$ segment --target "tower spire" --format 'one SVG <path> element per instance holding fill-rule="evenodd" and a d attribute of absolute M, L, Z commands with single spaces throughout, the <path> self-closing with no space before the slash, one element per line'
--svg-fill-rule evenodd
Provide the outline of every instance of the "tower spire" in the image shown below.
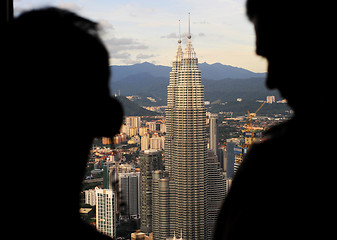
<path fill-rule="evenodd" d="M 190 28 L 190 13 L 188 13 L 188 39 L 191 39 Z"/>
<path fill-rule="evenodd" d="M 184 54 L 184 58 L 196 58 L 196 55 L 192 46 L 191 39 L 190 22 L 190 13 L 188 13 L 188 38 L 187 36 L 188 40 L 187 44 Z"/>
<path fill-rule="evenodd" d="M 177 53 L 174 60 L 176 61 L 180 61 L 183 57 L 183 53 L 181 45 L 181 29 L 180 25 L 181 21 L 179 19 L 179 35 L 178 44 L 178 48 Z"/>
<path fill-rule="evenodd" d="M 181 44 L 181 29 L 180 25 L 181 21 L 179 19 L 179 38 L 178 43 Z"/>

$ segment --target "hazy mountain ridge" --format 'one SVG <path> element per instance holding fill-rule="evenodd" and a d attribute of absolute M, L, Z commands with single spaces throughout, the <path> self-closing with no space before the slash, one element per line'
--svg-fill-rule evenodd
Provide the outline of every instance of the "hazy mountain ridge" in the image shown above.
<path fill-rule="evenodd" d="M 124 115 L 127 116 L 153 116 L 160 115 L 160 114 L 143 108 L 139 105 L 129 100 L 123 96 L 117 96 L 118 101 L 119 100 L 123 107 Z"/>
<path fill-rule="evenodd" d="M 265 77 L 265 73 L 255 73 L 251 71 L 241 68 L 228 65 L 224 65 L 219 63 L 210 64 L 206 63 L 199 63 L 199 68 L 201 71 L 202 79 L 219 80 L 226 78 L 231 78 L 240 79 L 256 77 Z M 154 77 L 160 77 L 169 78 L 169 74 L 171 71 L 171 67 L 168 66 L 156 65 L 146 62 L 138 64 L 122 66 L 115 65 L 111 66 L 112 75 L 111 80 L 113 82 L 117 82 L 122 80 L 133 75 L 140 74 L 148 73 Z"/>
<path fill-rule="evenodd" d="M 202 75 L 202 82 L 204 86 L 205 100 L 215 104 L 209 105 L 209 111 L 215 112 L 220 111 L 232 111 L 246 114 L 247 110 L 254 111 L 261 105 L 255 100 L 266 100 L 266 96 L 273 95 L 279 100 L 282 99 L 276 90 L 270 90 L 265 87 L 265 74 L 259 74 L 253 73 L 247 70 L 219 64 L 211 64 L 204 63 L 199 65 Z M 158 66 L 148 63 L 143 63 L 130 66 L 112 66 L 113 76 L 120 81 L 111 81 L 110 84 L 112 94 L 118 93 L 123 96 L 137 95 L 140 97 L 133 102 L 123 98 L 121 100 L 127 109 L 126 112 L 128 115 L 149 114 L 149 112 L 143 112 L 144 109 L 137 108 L 136 104 L 143 106 L 162 106 L 167 104 L 167 87 L 169 84 L 169 75 L 172 67 Z M 289 108 L 283 104 L 282 106 L 273 105 L 270 109 L 266 108 L 262 112 L 284 111 Z M 226 71 L 228 76 L 238 76 L 233 78 L 224 77 L 219 80 L 220 76 L 226 76 Z M 214 76 L 215 80 L 203 77 L 204 75 L 209 76 Z M 255 77 L 242 78 L 242 76 L 259 76 Z M 242 99 L 242 102 L 237 102 L 238 97 Z M 150 101 L 148 97 L 155 99 L 155 101 Z"/>

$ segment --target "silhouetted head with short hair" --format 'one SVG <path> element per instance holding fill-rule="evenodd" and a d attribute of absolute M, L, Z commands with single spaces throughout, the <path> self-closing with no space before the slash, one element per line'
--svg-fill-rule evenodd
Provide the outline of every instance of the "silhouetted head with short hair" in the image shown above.
<path fill-rule="evenodd" d="M 328 36 L 332 33 L 324 13 L 328 15 L 326 5 L 322 6 L 315 1 L 293 1 L 289 0 L 281 1 L 259 0 L 248 0 L 246 4 L 247 14 L 248 18 L 254 23 L 256 35 L 256 53 L 261 56 L 266 58 L 268 62 L 268 69 L 267 86 L 272 89 L 276 88 L 280 91 L 281 95 L 287 99 L 291 107 L 299 114 L 310 111 L 311 106 L 307 102 L 310 98 L 318 102 L 322 101 L 321 96 L 326 94 L 331 86 L 327 77 L 327 64 L 331 59 L 328 60 L 327 54 L 332 47 L 328 42 Z"/>
<path fill-rule="evenodd" d="M 68 11 L 55 8 L 45 8 L 24 13 L 14 20 L 11 26 L 11 58 L 14 68 L 10 75 L 16 81 L 18 89 L 27 101 L 34 101 L 33 109 L 44 105 L 44 111 L 51 110 L 49 114 L 62 113 L 59 117 L 63 114 L 69 114 L 81 118 L 85 126 L 84 130 L 94 136 L 111 136 L 119 130 L 112 127 L 115 119 L 111 120 L 108 126 L 103 122 L 106 118 L 93 116 L 89 111 L 105 111 L 104 115 L 109 113 L 109 103 L 115 104 L 110 95 L 108 85 L 110 73 L 108 52 L 98 36 L 98 27 L 96 23 Z M 64 124 L 72 122 L 73 118 L 67 117 L 58 119 L 61 121 L 65 120 Z M 116 122 L 121 120 L 116 118 Z"/>
<path fill-rule="evenodd" d="M 19 164 L 18 178 L 23 189 L 31 191 L 31 198 L 26 199 L 26 204 L 35 210 L 32 222 L 39 221 L 40 226 L 36 233 L 43 230 L 63 234 L 61 226 L 65 228 L 64 233 L 78 232 L 78 227 L 85 233 L 79 221 L 79 196 L 92 140 L 96 137 L 111 137 L 118 132 L 122 122 L 123 112 L 120 104 L 110 96 L 108 84 L 110 75 L 109 55 L 99 36 L 99 29 L 96 23 L 75 14 L 69 11 L 55 8 L 45 8 L 26 12 L 17 17 L 9 26 L 7 30 L 6 68 L 8 103 L 10 101 L 11 139 L 22 139 L 16 144 L 17 153 L 23 160 L 16 160 Z"/>

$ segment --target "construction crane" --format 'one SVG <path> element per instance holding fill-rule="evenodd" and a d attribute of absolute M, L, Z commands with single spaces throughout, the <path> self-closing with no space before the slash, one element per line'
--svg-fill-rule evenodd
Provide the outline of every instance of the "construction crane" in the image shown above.
<path fill-rule="evenodd" d="M 257 109 L 255 113 L 250 113 L 248 109 L 248 114 L 247 118 L 249 122 L 248 129 L 247 127 L 247 132 L 251 132 L 250 141 L 248 140 L 249 138 L 249 136 L 246 136 L 245 139 L 245 145 L 247 145 L 247 146 L 252 144 L 254 135 L 253 130 L 252 120 L 264 105 L 267 102 L 265 101 L 264 101 L 261 106 Z"/>
<path fill-rule="evenodd" d="M 257 109 L 255 113 L 250 113 L 248 109 L 248 118 L 247 116 L 249 123 L 248 131 L 251 132 L 252 132 L 253 128 L 252 130 L 253 126 L 252 128 L 252 121 L 253 119 L 256 115 L 259 110 L 263 107 L 266 102 L 267 101 L 264 101 L 261 106 Z"/>

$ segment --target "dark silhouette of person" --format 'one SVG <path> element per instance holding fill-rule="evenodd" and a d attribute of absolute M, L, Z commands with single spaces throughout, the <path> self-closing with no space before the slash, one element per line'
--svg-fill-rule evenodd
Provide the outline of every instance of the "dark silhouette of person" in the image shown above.
<path fill-rule="evenodd" d="M 331 16 L 328 12 L 328 7 L 315 1 L 288 1 L 248 0 L 246 5 L 248 17 L 255 27 L 256 39 L 256 53 L 268 60 L 268 70 L 266 84 L 270 89 L 278 89 L 294 112 L 292 119 L 274 127 L 266 132 L 266 139 L 261 143 L 251 146 L 235 176 L 218 218 L 214 239 L 320 239 L 335 238 L 336 234 L 335 228 L 336 200 L 335 194 L 336 184 L 336 178 L 334 156 L 330 143 L 332 135 L 329 129 L 329 121 L 328 114 L 334 109 L 333 105 L 334 88 L 332 84 L 328 62 L 333 61 L 327 55 L 333 46 L 328 39 L 332 29 L 332 22 L 327 20 L 327 16 Z"/>
<path fill-rule="evenodd" d="M 97 137 L 111 137 L 119 132 L 124 112 L 119 102 L 110 96 L 108 84 L 110 75 L 109 55 L 99 36 L 99 28 L 98 24 L 69 11 L 50 7 L 24 12 L 13 20 L 6 29 L 6 43 L 3 49 L 4 66 L 3 93 L 6 97 L 5 115 L 6 123 L 2 125 L 6 132 L 6 150 L 10 155 L 3 164 L 4 169 L 14 171 L 12 182 L 5 184 L 8 207 L 11 211 L 5 216 L 11 238 L 31 237 L 35 238 L 80 239 L 111 239 L 81 221 L 79 212 L 80 194 L 89 152 L 93 139 Z"/>

